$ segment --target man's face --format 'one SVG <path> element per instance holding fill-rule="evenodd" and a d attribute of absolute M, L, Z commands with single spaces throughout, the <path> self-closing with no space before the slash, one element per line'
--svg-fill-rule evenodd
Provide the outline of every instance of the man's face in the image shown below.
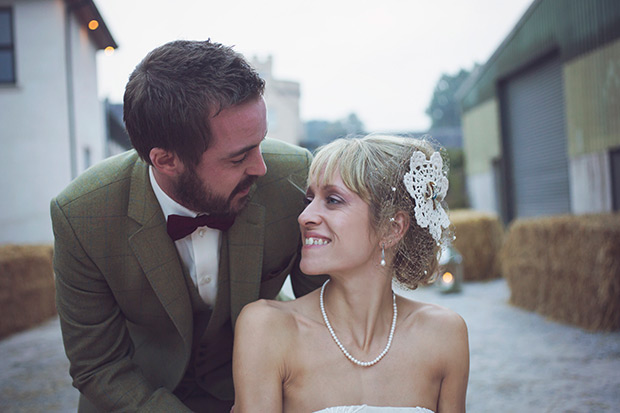
<path fill-rule="evenodd" d="M 212 138 L 210 146 L 203 154 L 197 166 L 185 168 L 174 185 L 174 198 L 184 206 L 197 212 L 237 214 L 247 203 L 250 188 L 257 178 L 266 174 L 266 167 L 260 149 L 260 144 L 267 134 L 266 105 L 261 97 L 223 110 L 214 117 L 210 118 L 210 127 Z"/>

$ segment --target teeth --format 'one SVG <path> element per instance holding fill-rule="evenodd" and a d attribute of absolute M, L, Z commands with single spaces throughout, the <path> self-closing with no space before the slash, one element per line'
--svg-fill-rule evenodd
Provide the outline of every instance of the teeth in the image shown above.
<path fill-rule="evenodd" d="M 329 243 L 330 241 L 324 239 L 316 238 L 306 238 L 305 241 L 305 245 L 325 245 Z"/>

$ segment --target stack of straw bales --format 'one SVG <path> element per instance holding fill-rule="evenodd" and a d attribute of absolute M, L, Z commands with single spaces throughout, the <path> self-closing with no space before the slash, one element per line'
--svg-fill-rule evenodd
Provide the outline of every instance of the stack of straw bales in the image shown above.
<path fill-rule="evenodd" d="M 52 264 L 52 246 L 12 245 L 2 245 L 0 249 L 0 338 L 29 328 L 51 317 L 56 314 L 54 278 Z"/>
<path fill-rule="evenodd" d="M 549 317 L 558 321 L 575 325 L 588 330 L 599 330 L 608 331 L 620 329 L 620 214 L 602 214 L 583 216 L 563 216 L 515 221 L 509 230 L 500 255 L 502 272 L 511 290 L 511 300 L 513 304 Z"/>
<path fill-rule="evenodd" d="M 502 244 L 503 234 L 503 226 L 496 215 L 472 210 L 455 210 L 450 212 L 450 219 L 454 227 L 456 238 L 453 243 L 454 247 L 459 251 L 463 258 L 463 275 L 464 281 L 476 281 L 494 279 L 500 277 L 500 271 L 497 257 Z"/>

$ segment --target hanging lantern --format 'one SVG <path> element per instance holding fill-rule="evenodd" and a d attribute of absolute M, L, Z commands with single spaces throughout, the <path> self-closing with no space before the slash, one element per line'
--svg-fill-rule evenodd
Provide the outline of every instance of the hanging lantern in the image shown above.
<path fill-rule="evenodd" d="M 443 248 L 440 260 L 439 261 L 439 275 L 435 283 L 438 287 L 441 293 L 456 293 L 462 291 L 463 273 L 462 255 L 451 245 L 450 245 Z"/>

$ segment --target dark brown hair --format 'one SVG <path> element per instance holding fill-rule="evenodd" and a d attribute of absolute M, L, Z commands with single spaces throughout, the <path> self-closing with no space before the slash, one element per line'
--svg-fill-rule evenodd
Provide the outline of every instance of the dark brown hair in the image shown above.
<path fill-rule="evenodd" d="M 208 120 L 222 110 L 261 96 L 264 90 L 264 82 L 259 75 L 241 55 L 231 48 L 208 41 L 174 41 L 154 49 L 136 66 L 128 81 L 124 96 L 124 121 L 133 146 L 143 160 L 150 163 L 149 155 L 152 148 L 158 147 L 176 153 L 184 163 L 194 166 L 199 162 L 200 157 L 209 146 L 211 138 Z"/>

